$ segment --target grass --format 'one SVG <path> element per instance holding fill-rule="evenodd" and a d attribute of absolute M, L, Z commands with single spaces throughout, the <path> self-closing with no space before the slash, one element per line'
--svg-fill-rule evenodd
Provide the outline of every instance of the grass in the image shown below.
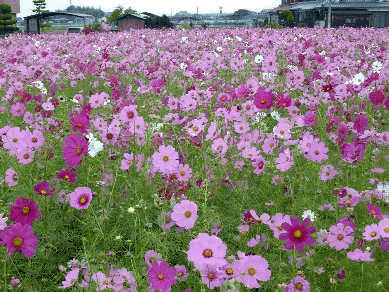
<path fill-rule="evenodd" d="M 152 146 L 152 133 L 148 130 L 145 145 L 140 146 L 131 141 L 123 150 L 113 146 L 107 146 L 94 158 L 86 156 L 77 170 L 77 182 L 73 185 L 54 181 L 58 171 L 65 166 L 62 156 L 62 141 L 72 132 L 68 114 L 75 106 L 68 101 L 80 90 L 97 92 L 101 89 L 110 94 L 112 89 L 101 84 L 93 90 L 90 85 L 98 78 L 88 76 L 73 88 L 69 86 L 70 80 L 62 79 L 67 86 L 58 90 L 54 97 L 64 96 L 67 100 L 56 111 L 55 118 L 61 121 L 63 129 L 58 132 L 60 139 L 56 138 L 56 133 L 45 132 L 47 145 L 44 149 L 52 148 L 55 158 L 50 160 L 36 153 L 34 162 L 25 166 L 18 164 L 17 159 L 8 155 L 4 148 L 0 149 L 1 156 L 0 175 L 11 166 L 19 175 L 19 184 L 9 188 L 4 182 L 0 188 L 0 210 L 9 216 L 9 208 L 18 196 L 26 196 L 37 202 L 42 217 L 32 223 L 39 242 L 35 256 L 28 260 L 23 254 L 14 253 L 10 259 L 2 262 L 0 287 L 7 291 L 9 281 L 16 276 L 23 282 L 17 291 L 60 291 L 59 287 L 64 278 L 58 267 L 75 258 L 79 260 L 84 259 L 89 266 L 91 274 L 98 271 L 109 272 L 108 262 L 119 268 L 124 267 L 135 275 L 139 291 L 147 291 L 148 286 L 144 256 L 150 249 L 160 253 L 170 266 L 185 265 L 190 276 L 183 282 L 176 282 L 171 292 L 182 291 L 188 287 L 195 291 L 208 291 L 184 253 L 189 249 L 189 242 L 201 232 L 210 234 L 213 224 L 219 223 L 223 228 L 218 235 L 228 247 L 227 255 L 237 255 L 238 251 L 253 252 L 264 257 L 270 264 L 273 279 L 261 283 L 261 291 L 276 291 L 279 283 L 288 283 L 300 269 L 310 283 L 312 291 L 384 291 L 388 284 L 389 254 L 376 249 L 372 256 L 376 260 L 371 263 L 358 263 L 347 258 L 347 250 L 336 251 L 328 246 L 306 247 L 304 251 L 314 250 L 313 256 L 303 260 L 303 266 L 299 268 L 289 263 L 289 257 L 296 259 L 298 255 L 292 250 L 283 250 L 283 242 L 273 236 L 273 232 L 264 224 L 253 225 L 247 234 L 240 233 L 237 228 L 242 223 L 241 214 L 248 210 L 255 210 L 259 216 L 263 213 L 274 215 L 278 212 L 300 217 L 304 210 L 312 210 L 317 216 L 310 226 L 316 226 L 316 231 L 327 229 L 344 216 L 349 216 L 351 212 L 337 206 L 337 199 L 332 193 L 336 188 L 350 187 L 360 192 L 372 188 L 369 182 L 371 168 L 387 166 L 387 149 L 381 145 L 376 160 L 370 159 L 374 145 L 367 146 L 365 158 L 354 167 L 342 161 L 339 149 L 329 140 L 324 117 L 328 105 L 322 104 L 317 113 L 319 124 L 311 128 L 330 149 L 329 160 L 319 164 L 308 161 L 294 149 L 295 164 L 292 169 L 284 173 L 275 170 L 275 160 L 278 156 L 278 149 L 272 155 L 263 155 L 267 162 L 265 175 L 254 175 L 249 160 L 243 158 L 248 166 L 241 169 L 233 169 L 233 157 L 224 166 L 211 150 L 211 141 L 203 141 L 202 149 L 183 139 L 182 143 L 165 139 L 165 144 L 173 146 L 179 153 L 185 148 L 188 154 L 185 160 L 193 170 L 191 185 L 184 196 L 198 205 L 198 219 L 193 229 L 176 234 L 174 227 L 168 231 L 162 231 L 157 219 L 164 212 L 172 212 L 171 202 L 154 198 L 165 185 L 158 171 L 154 177 L 149 177 L 144 168 L 138 172 L 134 164 L 128 171 L 120 171 L 119 166 L 124 153 L 144 154 L 145 159 L 157 151 Z M 69 194 L 78 186 L 90 187 L 96 195 L 87 210 L 79 211 L 64 203 L 54 203 L 51 197 L 46 199 L 33 193 L 34 185 L 44 180 L 51 180 L 50 186 Z M 159 108 L 162 117 L 171 111 L 166 107 L 157 105 L 161 96 L 144 94 L 136 99 L 139 114 L 149 123 L 164 122 L 150 117 L 153 105 Z M 358 204 L 352 212 L 356 214 L 355 240 L 348 250 L 354 250 L 366 224 L 378 223 L 368 214 L 364 202 Z M 321 181 L 318 176 L 322 164 L 332 164 L 343 175 L 326 182 Z M 0 127 L 4 127 L 6 122 L 24 129 L 23 117 L 14 117 L 9 111 L 1 117 Z M 247 241 L 258 234 L 265 234 L 268 249 L 259 245 L 252 248 L 246 246 Z M 206 178 L 205 165 L 211 169 L 213 183 L 197 188 L 195 181 Z M 178 138 L 183 127 L 164 124 L 163 132 Z M 167 79 L 168 94 L 180 97 L 183 90 L 174 86 L 170 75 Z M 336 278 L 337 269 L 343 269 L 347 272 L 345 280 L 336 284 L 329 284 L 329 277 Z M 229 179 L 238 184 L 232 189 L 219 182 L 226 177 L 229 169 L 232 173 Z M 108 120 L 113 109 L 102 108 L 92 111 L 92 116 L 98 113 Z M 263 127 L 271 130 L 278 122 L 267 116 L 262 121 Z M 228 82 L 231 76 L 243 77 L 229 72 L 220 72 L 217 78 Z M 318 211 L 317 207 L 330 203 L 335 206 L 335 211 Z M 383 214 L 389 209 L 386 203 L 372 199 L 373 204 L 381 206 Z M 99 182 L 104 180 L 104 174 L 113 174 L 113 180 L 108 179 L 105 188 Z M 376 118 L 376 111 L 368 107 L 366 115 L 369 119 Z M 272 185 L 271 180 L 274 174 L 280 174 L 280 183 Z M 219 89 L 212 99 L 209 109 L 215 108 Z M 132 84 L 134 76 L 128 78 L 120 77 L 121 82 Z M 26 111 L 34 112 L 35 102 L 26 105 Z M 231 149 L 227 157 L 239 156 L 237 149 Z M 389 120 L 389 111 L 382 111 L 382 120 Z M 0 257 L 6 259 L 7 250 L 0 247 Z M 207 110 L 201 108 L 190 114 L 194 117 Z M 385 181 L 385 174 L 373 174 L 376 179 Z M 346 101 L 348 108 L 361 101 L 356 98 L 354 102 Z M 37 94 L 39 90 L 25 87 L 26 92 Z M 255 291 L 238 284 L 239 291 Z M 314 270 L 321 267 L 326 271 L 319 276 Z M 295 130 L 291 139 L 298 139 L 301 133 Z M 116 160 L 109 159 L 111 151 L 116 153 Z M 389 130 L 386 125 L 379 128 L 380 132 Z M 136 78 L 149 82 L 143 74 Z M 135 207 L 135 213 L 131 214 L 127 210 L 131 207 Z M 278 110 L 282 117 L 286 115 L 286 110 Z M 291 194 L 284 194 L 285 187 L 290 189 Z M 82 291 L 75 285 L 70 291 Z M 264 204 L 270 201 L 275 202 L 272 207 Z M 89 291 L 94 291 L 97 285 L 92 285 Z M 301 111 L 306 112 L 308 107 L 302 106 Z M 372 247 L 375 242 L 368 242 L 367 246 Z M 285 83 L 284 75 L 278 82 Z M 111 69 L 106 76 L 116 72 Z M 252 123 L 252 129 L 260 125 Z M 111 250 L 114 256 L 107 255 Z M 216 291 L 227 291 L 217 288 Z"/>

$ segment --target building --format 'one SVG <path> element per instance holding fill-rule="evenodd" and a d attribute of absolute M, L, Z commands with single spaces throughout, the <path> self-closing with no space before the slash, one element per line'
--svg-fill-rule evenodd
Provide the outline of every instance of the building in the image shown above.
<path fill-rule="evenodd" d="M 284 10 L 290 10 L 295 18 L 294 25 L 298 25 L 303 24 L 308 27 L 314 27 L 315 25 L 328 27 L 328 13 L 329 7 L 331 4 L 331 19 L 330 23 L 331 27 L 337 27 L 341 26 L 352 27 L 372 27 L 381 28 L 389 26 L 389 5 L 388 1 L 383 2 L 378 0 L 320 0 L 314 1 L 302 0 L 298 0 L 298 2 L 291 0 L 282 0 L 282 4 L 275 8 L 270 10 L 269 15 L 269 22 L 275 21 L 277 23 L 282 25 L 284 20 L 281 12 Z"/>
<path fill-rule="evenodd" d="M 146 18 L 144 17 L 129 13 L 120 17 L 115 20 L 118 24 L 118 31 L 128 31 L 131 29 L 144 29 L 145 25 L 145 22 Z"/>

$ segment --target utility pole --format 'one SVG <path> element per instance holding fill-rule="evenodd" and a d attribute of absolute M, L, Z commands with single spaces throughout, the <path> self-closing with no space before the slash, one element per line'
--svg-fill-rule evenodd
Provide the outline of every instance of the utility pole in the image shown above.
<path fill-rule="evenodd" d="M 329 0 L 328 16 L 328 28 L 331 28 L 331 23 L 332 25 L 331 21 L 331 17 L 332 19 L 331 14 L 331 4 L 332 0 Z"/>

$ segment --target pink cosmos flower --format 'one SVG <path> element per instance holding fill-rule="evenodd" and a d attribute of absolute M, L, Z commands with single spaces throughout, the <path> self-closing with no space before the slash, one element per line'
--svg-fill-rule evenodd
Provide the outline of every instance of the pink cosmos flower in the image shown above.
<path fill-rule="evenodd" d="M 279 239 L 279 235 L 283 232 L 284 229 L 282 225 L 284 223 L 291 223 L 290 218 L 290 216 L 288 215 L 283 216 L 283 214 L 281 213 L 276 213 L 271 219 L 268 223 L 269 228 L 274 231 L 274 236 L 278 239 Z"/>
<path fill-rule="evenodd" d="M 113 279 L 114 285 L 113 283 L 114 289 L 112 289 L 116 291 L 129 292 L 136 292 L 137 290 L 137 284 L 132 272 L 127 271 L 125 268 L 123 268 L 118 270 L 114 276 Z M 129 287 L 130 288 L 125 288 L 125 287 Z"/>
<path fill-rule="evenodd" d="M 308 156 L 312 161 L 321 163 L 323 161 L 328 159 L 328 155 L 327 154 L 329 150 L 325 145 L 325 143 L 323 142 L 319 142 L 318 140 L 314 140 L 312 143 L 312 144 L 308 149 Z"/>
<path fill-rule="evenodd" d="M 228 146 L 225 141 L 221 138 L 217 138 L 219 139 L 214 140 L 212 146 L 212 151 L 215 153 L 219 155 L 223 155 L 227 152 L 228 148 Z"/>
<path fill-rule="evenodd" d="M 237 96 L 239 100 L 246 98 L 248 94 L 249 94 L 251 90 L 250 89 L 246 84 L 243 84 L 239 85 L 236 91 L 236 96 Z"/>
<path fill-rule="evenodd" d="M 18 161 L 20 164 L 24 164 L 25 165 L 31 163 L 34 159 L 34 152 L 27 148 L 23 149 L 21 149 L 19 150 L 17 155 Z"/>
<path fill-rule="evenodd" d="M 2 138 L 3 142 L 3 147 L 11 152 L 15 154 L 18 149 L 22 149 L 26 148 L 26 145 L 24 141 L 25 132 L 21 131 L 18 127 L 12 127 L 7 131 L 6 136 Z"/>
<path fill-rule="evenodd" d="M 197 212 L 198 208 L 196 204 L 195 203 L 188 200 L 184 200 L 179 203 L 173 206 L 173 212 L 171 215 L 171 219 L 173 219 L 179 227 L 184 227 L 185 229 L 189 229 L 193 228 L 196 221 L 198 217 Z"/>
<path fill-rule="evenodd" d="M 221 94 L 220 92 L 217 98 L 217 100 L 218 102 L 224 104 L 222 103 L 227 103 L 231 101 L 231 96 L 229 94 L 222 92 Z"/>
<path fill-rule="evenodd" d="M 315 226 L 307 228 L 311 221 L 309 218 L 304 219 L 300 225 L 299 217 L 292 217 L 290 220 L 291 223 L 282 223 L 282 227 L 286 232 L 279 235 L 279 240 L 287 240 L 287 241 L 284 247 L 286 249 L 292 249 L 295 247 L 299 252 L 303 252 L 304 246 L 307 245 L 315 245 L 315 240 L 309 235 L 314 232 L 315 232 L 316 228 Z"/>
<path fill-rule="evenodd" d="M 269 137 L 265 139 L 263 144 L 262 147 L 263 151 L 267 154 L 273 154 L 274 149 L 278 146 L 278 141 L 275 137 L 271 136 L 269 136 Z"/>
<path fill-rule="evenodd" d="M 253 172 L 258 175 L 262 173 L 264 170 L 266 163 L 266 162 L 262 156 L 261 155 L 257 155 L 252 161 L 252 166 L 256 167 Z"/>
<path fill-rule="evenodd" d="M 193 123 L 187 130 L 188 134 L 193 137 L 196 136 L 198 136 L 204 129 L 205 125 L 203 125 L 203 121 L 199 120 L 195 120 L 191 123 Z"/>
<path fill-rule="evenodd" d="M 377 219 L 381 219 L 383 217 L 381 211 L 380 207 L 374 205 L 370 203 L 368 203 L 367 205 L 366 203 L 366 208 L 369 212 L 369 215 L 371 215 L 375 218 Z"/>
<path fill-rule="evenodd" d="M 234 127 L 235 132 L 239 134 L 244 134 L 250 131 L 250 124 L 248 122 L 244 121 L 240 122 L 235 122 L 233 127 Z"/>
<path fill-rule="evenodd" d="M 1 213 L 0 216 L 0 231 L 7 227 L 7 223 L 6 222 L 8 219 L 8 217 L 5 217 L 3 218 L 4 213 Z"/>
<path fill-rule="evenodd" d="M 123 155 L 125 159 L 121 160 L 121 165 L 120 169 L 123 170 L 128 170 L 129 168 L 132 164 L 134 160 L 134 158 L 133 154 L 124 153 L 126 154 Z"/>
<path fill-rule="evenodd" d="M 83 158 L 88 152 L 88 146 L 86 138 L 82 136 L 80 136 L 76 133 L 72 133 L 71 135 L 66 138 L 65 138 L 63 146 L 63 156 L 66 161 L 66 165 L 69 167 L 76 167 L 81 163 Z"/>
<path fill-rule="evenodd" d="M 26 143 L 27 148 L 33 149 L 37 150 L 45 144 L 45 138 L 42 132 L 37 130 L 34 130 L 33 133 L 27 131 L 24 138 L 24 142 Z"/>
<path fill-rule="evenodd" d="M 214 235 L 210 236 L 206 233 L 199 233 L 197 238 L 190 241 L 189 246 L 189 250 L 186 252 L 188 256 L 188 261 L 193 262 L 195 267 L 200 270 L 206 267 L 206 265 L 215 265 L 220 267 L 228 263 L 224 258 L 226 254 L 227 247 L 222 241 L 222 240 Z"/>
<path fill-rule="evenodd" d="M 274 160 L 277 162 L 276 168 L 280 170 L 282 172 L 284 172 L 291 168 L 294 164 L 293 159 L 294 161 L 294 158 L 290 153 L 289 149 L 285 149 L 283 153 L 279 153 L 279 157 Z"/>
<path fill-rule="evenodd" d="M 78 279 L 79 275 L 79 273 L 80 269 L 76 268 L 67 273 L 65 277 L 65 281 L 62 281 L 62 286 L 59 288 L 67 288 L 73 286 Z"/>
<path fill-rule="evenodd" d="M 50 102 L 46 102 L 42 104 L 42 108 L 47 111 L 55 110 L 54 109 L 54 107 L 52 103 Z"/>
<path fill-rule="evenodd" d="M 21 103 L 18 103 L 17 101 L 17 103 L 11 106 L 10 111 L 14 116 L 21 116 L 23 115 L 25 110 L 25 106 Z"/>
<path fill-rule="evenodd" d="M 362 250 L 358 248 L 353 251 L 351 251 L 347 253 L 347 257 L 352 260 L 360 262 L 370 262 L 375 260 L 375 259 L 370 257 L 372 253 L 367 251 L 363 252 L 362 251 Z"/>
<path fill-rule="evenodd" d="M 284 288 L 284 292 L 309 292 L 310 290 L 310 284 L 304 277 L 300 276 L 295 276 L 291 281 L 289 285 L 288 285 Z"/>
<path fill-rule="evenodd" d="M 365 227 L 365 231 L 363 234 L 364 238 L 366 241 L 370 241 L 380 239 L 380 229 L 377 224 L 372 224 L 370 225 L 366 225 Z"/>
<path fill-rule="evenodd" d="M 274 130 L 274 134 L 278 137 L 282 139 L 286 140 L 290 138 L 291 138 L 290 130 L 292 129 L 292 125 L 291 127 L 288 123 L 282 123 L 282 122 L 278 124 Z"/>
<path fill-rule="evenodd" d="M 187 182 L 192 176 L 192 170 L 189 165 L 190 164 L 184 164 L 186 165 L 179 164 L 175 172 L 176 172 L 177 180 L 183 182 Z"/>
<path fill-rule="evenodd" d="M 95 272 L 92 276 L 92 280 L 100 284 L 100 287 L 95 291 L 108 289 L 112 289 L 114 288 L 113 285 L 111 285 L 112 278 L 111 277 L 107 277 L 103 272 L 99 271 L 100 272 Z"/>
<path fill-rule="evenodd" d="M 331 226 L 329 230 L 331 233 L 328 237 L 328 241 L 327 241 L 330 247 L 337 249 L 335 250 L 347 249 L 354 239 L 354 237 L 348 234 L 354 233 L 352 228 L 348 226 L 344 226 L 342 223 L 338 223 L 338 224 Z"/>
<path fill-rule="evenodd" d="M 135 120 L 138 116 L 137 110 L 136 109 L 136 105 L 128 105 L 130 106 L 126 106 L 121 110 L 120 115 L 121 121 L 124 123 L 135 121 Z"/>
<path fill-rule="evenodd" d="M 22 197 L 15 199 L 15 205 L 11 206 L 10 207 L 11 212 L 9 216 L 10 219 L 17 223 L 24 225 L 28 224 L 31 225 L 35 219 L 39 219 L 41 216 L 36 202 L 27 198 L 20 198 Z"/>
<path fill-rule="evenodd" d="M 70 206 L 77 209 L 78 210 L 87 209 L 89 206 L 92 199 L 92 192 L 90 188 L 86 187 L 78 187 L 71 193 L 67 196 L 70 198 Z"/>
<path fill-rule="evenodd" d="M 205 268 L 200 271 L 202 280 L 203 282 L 208 288 L 212 290 L 223 285 L 224 282 L 223 275 L 224 274 L 219 267 L 217 267 L 214 265 L 207 265 Z"/>
<path fill-rule="evenodd" d="M 89 97 L 89 102 L 91 106 L 91 108 L 98 108 L 104 104 L 104 97 L 97 93 Z"/>
<path fill-rule="evenodd" d="M 169 264 L 165 261 L 164 260 L 161 264 L 154 262 L 151 268 L 148 272 L 148 281 L 150 282 L 153 289 L 159 289 L 163 292 L 167 292 L 169 291 L 171 286 L 176 283 L 175 275 L 176 273 L 176 269 L 174 268 L 169 268 Z"/>
<path fill-rule="evenodd" d="M 175 170 L 178 167 L 179 163 L 178 158 L 178 154 L 173 147 L 174 146 L 168 145 L 167 147 L 163 145 L 162 144 L 159 148 L 159 152 L 154 153 L 152 157 L 153 161 L 153 164 L 160 172 L 168 174 Z"/>
<path fill-rule="evenodd" d="M 378 226 L 379 232 L 382 238 L 389 238 L 389 218 L 384 218 L 383 220 L 382 218 L 378 224 Z"/>
<path fill-rule="evenodd" d="M 304 120 L 304 125 L 307 126 L 315 126 L 317 123 L 316 115 L 315 113 L 310 111 L 310 112 L 307 113 L 304 117 L 303 122 Z"/>
<path fill-rule="evenodd" d="M 9 187 L 14 186 L 16 186 L 18 183 L 18 174 L 11 168 L 10 168 L 6 170 L 6 175 L 5 180 Z"/>
<path fill-rule="evenodd" d="M 0 234 L 0 238 L 1 240 L 0 244 L 7 248 L 8 248 L 8 259 L 10 259 L 13 252 L 22 252 L 27 258 L 31 258 L 35 254 L 36 250 L 36 245 L 38 245 L 39 241 L 37 236 L 32 234 L 34 230 L 32 226 L 28 224 L 24 225 L 20 224 L 21 223 L 16 223 L 11 225 L 3 230 Z"/>
<path fill-rule="evenodd" d="M 373 168 L 372 167 L 371 172 L 376 173 L 384 173 L 387 171 L 383 168 Z"/>
<path fill-rule="evenodd" d="M 237 275 L 236 279 L 240 282 L 246 286 L 250 288 L 260 288 L 258 281 L 269 281 L 271 277 L 271 272 L 268 268 L 269 264 L 266 259 L 261 256 L 257 255 L 252 255 L 250 256 L 245 256 L 241 259 L 233 263 L 233 267 L 237 270 Z"/>
<path fill-rule="evenodd" d="M 335 169 L 333 165 L 329 164 L 325 165 L 324 164 L 321 168 L 321 173 L 320 171 L 319 176 L 320 180 L 325 181 L 333 179 L 338 173 Z"/>

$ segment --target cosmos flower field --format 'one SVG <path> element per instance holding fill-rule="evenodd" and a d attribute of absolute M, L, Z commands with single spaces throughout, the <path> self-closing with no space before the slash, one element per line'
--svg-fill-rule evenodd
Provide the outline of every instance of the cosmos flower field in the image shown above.
<path fill-rule="evenodd" d="M 205 29 L 133 30 L 129 32 L 85 32 L 81 34 L 12 35 L 0 40 L 0 291 L 180 291 L 389 291 L 389 64 L 388 29 L 316 28 L 312 29 L 290 28 L 280 30 L 259 28 Z"/>

